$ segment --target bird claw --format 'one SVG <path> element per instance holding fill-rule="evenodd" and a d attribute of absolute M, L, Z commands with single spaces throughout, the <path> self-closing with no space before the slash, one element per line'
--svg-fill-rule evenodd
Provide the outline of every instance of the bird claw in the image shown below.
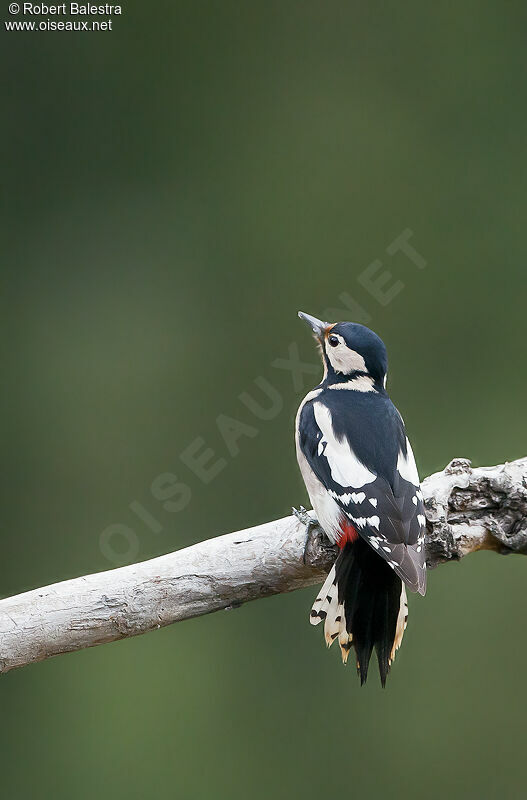
<path fill-rule="evenodd" d="M 321 528 L 318 519 L 307 512 L 303 505 L 298 509 L 292 507 L 293 515 L 306 527 L 306 540 L 303 555 L 303 564 L 307 563 L 306 559 L 308 544 L 309 544 L 310 536 L 314 529 Z"/>
<path fill-rule="evenodd" d="M 320 526 L 318 520 L 313 516 L 302 506 L 298 509 L 292 507 L 292 511 L 293 515 L 297 517 L 298 520 L 308 528 L 308 533 L 311 528 Z"/>

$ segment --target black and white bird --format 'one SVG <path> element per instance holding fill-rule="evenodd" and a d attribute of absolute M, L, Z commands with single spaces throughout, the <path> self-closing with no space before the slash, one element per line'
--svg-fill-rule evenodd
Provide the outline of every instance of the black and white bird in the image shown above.
<path fill-rule="evenodd" d="M 317 519 L 330 540 L 338 545 L 340 552 L 311 610 L 311 623 L 315 625 L 324 620 L 326 645 L 338 639 L 343 661 L 347 661 L 350 649 L 354 646 L 361 683 L 366 681 L 371 654 L 375 647 L 383 686 L 406 627 L 408 609 L 405 587 L 424 596 L 426 584 L 424 503 L 417 468 L 402 418 L 386 392 L 387 358 L 385 345 L 375 333 L 363 325 L 349 322 L 327 323 L 300 311 L 298 315 L 310 325 L 321 350 L 324 372 L 322 382 L 306 395 L 299 407 L 296 422 L 296 446 L 298 463 Z"/>

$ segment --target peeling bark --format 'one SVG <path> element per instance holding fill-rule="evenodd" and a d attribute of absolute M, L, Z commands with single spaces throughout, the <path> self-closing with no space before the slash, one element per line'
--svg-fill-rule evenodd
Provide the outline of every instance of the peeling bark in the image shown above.
<path fill-rule="evenodd" d="M 432 567 L 449 560 L 458 560 L 469 553 L 482 549 L 493 550 L 502 554 L 517 553 L 527 554 L 527 457 L 517 461 L 494 467 L 473 468 L 467 459 L 454 459 L 444 470 L 429 477 L 423 483 L 427 522 L 427 565 Z"/>
<path fill-rule="evenodd" d="M 219 610 L 237 607 L 248 601 L 321 582 L 335 557 L 335 549 L 318 527 L 306 535 L 306 529 L 294 515 L 256 527 L 218 537 L 152 560 L 51 585 L 0 601 L 0 673 L 60 654 L 140 634 L 182 620 Z M 444 470 L 429 477 L 423 483 L 427 522 L 427 562 L 429 567 L 460 558 L 474 551 L 486 549 L 502 553 L 527 553 L 527 457 L 508 464 L 473 469 L 467 459 L 455 459 Z"/>

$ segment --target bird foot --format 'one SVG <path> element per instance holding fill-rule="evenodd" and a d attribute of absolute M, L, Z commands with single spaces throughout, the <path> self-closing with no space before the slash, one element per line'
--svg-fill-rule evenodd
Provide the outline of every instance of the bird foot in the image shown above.
<path fill-rule="evenodd" d="M 318 520 L 311 514 L 302 506 L 298 509 L 292 507 L 292 512 L 294 516 L 296 516 L 299 521 L 307 527 L 309 532 L 311 528 L 316 527 L 320 527 Z"/>
<path fill-rule="evenodd" d="M 307 551 L 310 539 L 310 535 L 318 528 L 320 529 L 320 524 L 317 518 L 311 514 L 302 506 L 298 509 L 292 507 L 293 515 L 306 527 L 306 540 L 303 555 L 303 563 L 306 564 Z"/>

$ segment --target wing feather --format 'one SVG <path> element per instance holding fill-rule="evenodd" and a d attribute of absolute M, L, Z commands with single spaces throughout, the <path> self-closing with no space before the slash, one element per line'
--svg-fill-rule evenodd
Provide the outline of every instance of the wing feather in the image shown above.
<path fill-rule="evenodd" d="M 333 398 L 331 404 L 326 403 L 323 394 L 304 405 L 299 422 L 299 445 L 313 472 L 340 509 L 344 520 L 350 520 L 358 532 L 394 570 L 411 590 L 425 594 L 426 576 L 424 539 L 425 527 L 424 506 L 415 459 L 400 416 L 387 397 L 381 406 L 366 408 L 366 413 L 351 416 L 344 406 L 347 418 L 344 423 Z M 369 393 L 368 401 L 374 402 L 373 393 Z M 378 424 L 374 427 L 370 424 L 373 417 Z"/>

